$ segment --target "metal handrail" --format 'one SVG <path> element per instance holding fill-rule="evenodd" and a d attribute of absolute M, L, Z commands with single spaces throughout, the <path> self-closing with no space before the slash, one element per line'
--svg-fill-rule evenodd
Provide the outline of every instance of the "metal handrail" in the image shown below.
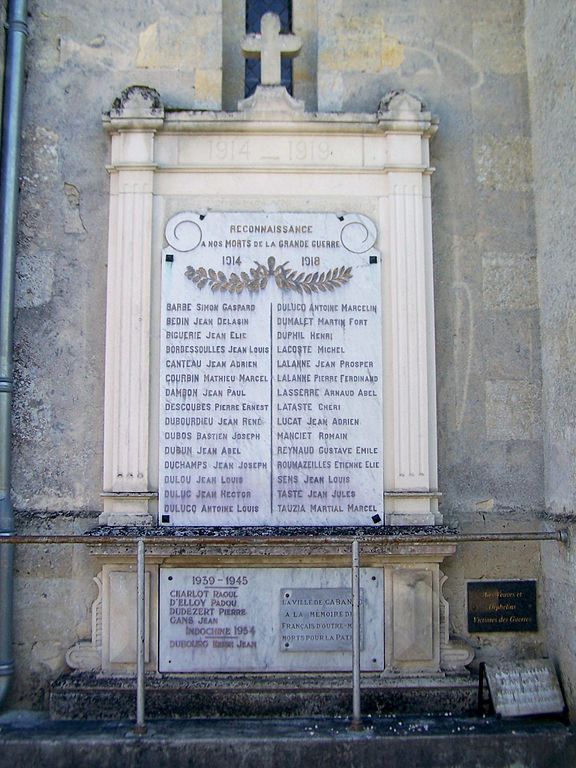
<path fill-rule="evenodd" d="M 302 546 L 312 544 L 351 544 L 359 536 L 328 536 L 324 535 L 296 536 L 211 536 L 201 535 L 178 536 L 170 535 L 162 536 L 154 535 L 146 536 L 145 531 L 141 536 L 127 535 L 120 532 L 116 535 L 64 534 L 43 534 L 27 535 L 0 531 L 0 544 L 87 544 L 91 545 L 108 544 L 136 544 L 143 539 L 146 545 L 158 544 L 179 545 L 184 546 L 196 544 L 202 545 L 257 544 L 288 544 Z M 399 534 L 365 535 L 361 537 L 362 543 L 406 544 L 423 543 L 432 544 L 455 543 L 530 541 L 557 541 L 568 544 L 569 536 L 567 528 L 551 531 L 532 531 L 522 532 L 419 534 L 415 533 Z"/>
<path fill-rule="evenodd" d="M 145 570 L 145 544 L 174 544 L 178 545 L 216 543 L 220 544 L 241 543 L 287 543 L 301 545 L 316 543 L 351 543 L 352 599 L 352 669 L 353 713 L 350 729 L 358 731 L 363 729 L 361 714 L 360 661 L 360 540 L 356 537 L 316 537 L 223 537 L 191 536 L 187 537 L 167 536 L 97 535 L 75 534 L 23 535 L 0 531 L 0 544 L 40 545 L 45 544 L 136 544 L 137 570 L 137 630 L 136 719 L 134 733 L 141 735 L 146 733 L 145 712 L 145 615 L 146 593 Z M 422 535 L 416 534 L 367 536 L 362 538 L 362 543 L 441 543 L 535 541 L 555 540 L 566 544 L 569 540 L 567 528 L 553 531 L 539 531 L 511 533 L 456 534 Z"/>

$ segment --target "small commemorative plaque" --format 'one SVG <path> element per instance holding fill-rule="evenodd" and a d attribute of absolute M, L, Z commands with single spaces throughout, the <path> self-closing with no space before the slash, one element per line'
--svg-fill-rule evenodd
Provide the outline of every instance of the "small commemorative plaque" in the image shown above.
<path fill-rule="evenodd" d="M 281 651 L 352 651 L 352 596 L 351 589 L 326 588 L 322 589 L 296 589 L 286 588 L 281 591 L 280 604 Z M 362 608 L 364 597 L 362 590 L 360 599 L 361 607 L 360 623 L 362 627 Z"/>
<path fill-rule="evenodd" d="M 503 662 L 498 665 L 486 665 L 484 669 L 495 713 L 505 717 L 561 713 L 565 711 L 565 703 L 553 665 L 549 660 L 539 659 L 510 662 Z"/>
<path fill-rule="evenodd" d="M 508 580 L 506 581 L 474 581 L 468 582 L 468 632 L 533 632 L 538 630 L 537 617 L 537 603 L 536 580 Z"/>

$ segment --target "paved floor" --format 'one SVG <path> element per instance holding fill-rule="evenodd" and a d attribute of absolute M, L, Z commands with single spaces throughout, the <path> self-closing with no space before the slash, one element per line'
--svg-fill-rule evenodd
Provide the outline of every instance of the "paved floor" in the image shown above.
<path fill-rule="evenodd" d="M 206 719 L 149 721 L 145 735 L 136 735 L 131 721 L 50 721 L 46 715 L 24 712 L 11 712 L 0 716 L 0 768 L 65 768 L 69 766 L 139 768 L 280 768 L 343 768 L 348 765 L 357 768 L 437 768 L 576 768 L 576 731 L 555 721 L 537 721 L 442 717 L 392 717 L 366 718 L 364 731 L 353 732 L 345 718 L 267 719 Z"/>

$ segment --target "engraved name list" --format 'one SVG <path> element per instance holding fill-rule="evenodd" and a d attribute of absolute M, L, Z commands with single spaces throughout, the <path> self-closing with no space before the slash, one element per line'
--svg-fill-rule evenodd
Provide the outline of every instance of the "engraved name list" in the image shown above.
<path fill-rule="evenodd" d="M 163 253 L 160 383 L 160 522 L 165 525 L 291 525 L 370 524 L 382 520 L 382 405 L 380 257 L 374 246 L 376 232 L 371 220 L 359 215 L 314 214 L 214 213 L 203 215 L 186 212 L 173 217 L 166 228 L 167 247 Z"/>

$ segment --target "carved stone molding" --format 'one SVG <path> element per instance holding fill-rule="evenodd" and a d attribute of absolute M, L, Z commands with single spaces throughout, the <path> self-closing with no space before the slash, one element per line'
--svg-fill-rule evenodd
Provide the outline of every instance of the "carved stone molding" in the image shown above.
<path fill-rule="evenodd" d="M 425 136 L 431 136 L 437 131 L 437 123 L 422 101 L 418 97 L 403 90 L 392 89 L 387 92 L 380 102 L 377 115 L 381 127 L 386 130 L 399 131 L 420 130 Z"/>
<path fill-rule="evenodd" d="M 265 120 L 267 115 L 277 118 L 280 114 L 286 119 L 304 117 L 304 102 L 293 98 L 283 86 L 267 85 L 259 85 L 254 94 L 246 99 L 239 101 L 237 109 L 248 117 Z"/>
<path fill-rule="evenodd" d="M 441 668 L 449 674 L 469 674 L 466 666 L 471 663 L 474 657 L 474 651 L 472 647 L 461 638 L 450 638 L 449 629 L 449 605 L 443 594 L 443 587 L 447 579 L 446 575 L 440 570 L 440 590 L 439 594 L 440 604 L 440 629 L 441 641 L 440 646 Z"/>
<path fill-rule="evenodd" d="M 147 86 L 133 85 L 124 90 L 118 98 L 114 102 L 110 114 L 110 118 L 153 118 L 160 119 L 164 117 L 164 109 L 159 93 L 153 88 Z"/>
<path fill-rule="evenodd" d="M 90 640 L 79 641 L 66 652 L 66 662 L 70 668 L 80 671 L 92 671 L 101 669 L 102 659 L 102 572 L 93 579 L 98 589 L 98 595 L 92 606 L 92 635 Z"/>

